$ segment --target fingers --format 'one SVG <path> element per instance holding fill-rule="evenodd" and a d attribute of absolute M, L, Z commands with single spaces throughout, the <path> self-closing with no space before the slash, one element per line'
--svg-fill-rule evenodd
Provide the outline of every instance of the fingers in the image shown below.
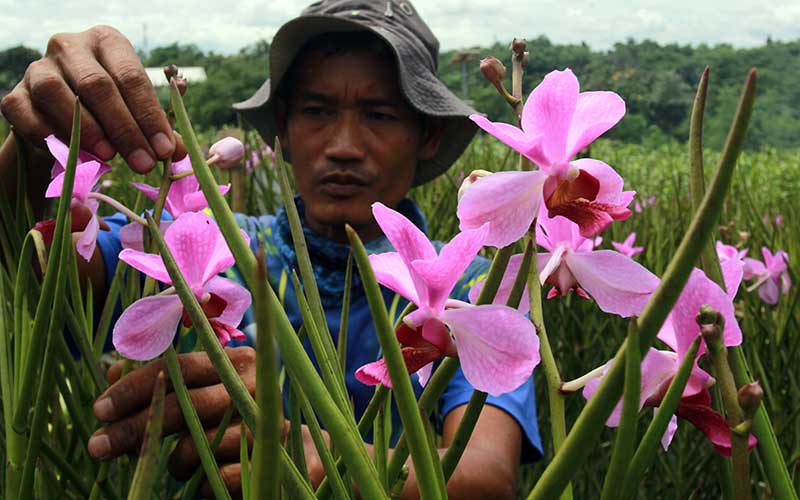
<path fill-rule="evenodd" d="M 97 419 L 104 422 L 112 422 L 126 417 L 148 406 L 150 402 L 157 375 L 161 371 L 167 372 L 166 365 L 161 359 L 135 369 L 120 379 L 124 364 L 121 360 L 110 368 L 106 377 L 112 385 L 98 398 L 94 405 L 94 414 Z M 208 386 L 219 383 L 219 377 L 205 352 L 195 352 L 178 355 L 185 384 L 190 388 Z M 224 350 L 243 379 L 248 372 L 254 372 L 255 352 L 252 348 L 244 346 L 235 348 L 227 348 Z M 172 387 L 168 379 L 168 389 Z"/>
<path fill-rule="evenodd" d="M 172 476 L 181 481 L 187 480 L 201 464 L 194 441 L 191 436 L 187 435 L 181 439 L 169 458 L 169 471 Z M 217 463 L 225 463 L 238 462 L 240 458 L 240 433 L 241 427 L 240 422 L 232 422 L 227 428 L 214 455 Z M 220 429 L 216 428 L 205 433 L 210 444 Z M 252 433 L 247 429 L 248 450 L 252 450 L 253 437 Z"/>
<path fill-rule="evenodd" d="M 146 408 L 133 415 L 114 422 L 98 430 L 90 439 L 88 445 L 88 450 L 91 456 L 96 459 L 108 459 L 139 450 L 149 414 Z M 218 425 L 231 402 L 230 398 L 223 384 L 218 384 L 189 390 L 190 402 L 195 409 L 201 422 L 205 426 Z M 164 413 L 163 434 L 172 434 L 185 428 L 185 422 L 175 394 L 171 393 L 165 398 L 164 407 Z"/>
<path fill-rule="evenodd" d="M 48 122 L 47 118 L 33 106 L 30 95 L 24 82 L 20 82 L 15 88 L 0 101 L 0 112 L 14 127 L 14 133 L 34 145 L 44 148 L 43 138 L 55 132 Z"/>
<path fill-rule="evenodd" d="M 135 121 L 159 159 L 166 159 L 174 152 L 175 144 L 167 118 L 156 95 L 155 90 L 144 70 L 143 66 L 130 42 L 115 30 L 107 27 L 98 27 L 97 57 L 99 62 L 113 79 Z"/>
<path fill-rule="evenodd" d="M 226 464 L 220 467 L 220 472 L 222 479 L 232 498 L 237 499 L 242 497 L 241 472 L 241 465 L 238 463 L 232 463 L 230 464 Z M 206 478 L 202 484 L 200 492 L 203 499 L 213 499 L 215 496 Z"/>

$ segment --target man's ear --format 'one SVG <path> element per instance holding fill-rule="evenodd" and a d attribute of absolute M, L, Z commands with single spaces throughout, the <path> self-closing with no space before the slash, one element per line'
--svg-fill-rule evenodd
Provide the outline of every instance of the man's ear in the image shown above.
<path fill-rule="evenodd" d="M 443 137 L 446 126 L 445 121 L 437 117 L 426 116 L 423 123 L 422 136 L 418 158 L 421 160 L 428 160 L 434 157 L 437 153 Z"/>

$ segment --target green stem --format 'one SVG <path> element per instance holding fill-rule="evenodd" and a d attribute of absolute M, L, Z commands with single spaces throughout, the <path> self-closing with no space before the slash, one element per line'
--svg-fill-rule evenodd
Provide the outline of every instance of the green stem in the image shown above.
<path fill-rule="evenodd" d="M 256 287 L 253 291 L 257 330 L 256 349 L 256 400 L 259 410 L 256 422 L 256 437 L 253 452 L 253 470 L 252 499 L 278 498 L 280 494 L 281 468 L 275 466 L 280 458 L 282 429 L 284 420 L 282 410 L 281 388 L 278 379 L 279 368 L 275 343 L 276 328 L 274 322 L 275 313 L 271 309 L 272 305 L 268 299 L 269 282 L 262 249 L 258 259 Z"/>
<path fill-rule="evenodd" d="M 731 183 L 736 161 L 744 143 L 744 137 L 752 112 L 755 95 L 755 71 L 750 72 L 717 172 L 703 201 L 677 251 L 667 268 L 660 284 L 646 306 L 639 320 L 640 336 L 640 352 L 646 353 L 683 288 L 698 256 L 718 221 L 724 200 Z M 584 408 L 559 452 L 545 470 L 534 488 L 528 496 L 529 500 L 554 498 L 567 486 L 574 470 L 580 467 L 591 449 L 587 444 L 595 442 L 622 392 L 626 341 L 620 348 L 610 369 L 592 398 Z"/>
<path fill-rule="evenodd" d="M 631 460 L 625 479 L 622 483 L 617 483 L 617 487 L 622 486 L 622 493 L 619 498 L 623 500 L 633 497 L 645 472 L 655 457 L 660 441 L 666 430 L 670 420 L 677 408 L 695 362 L 695 358 L 702 338 L 698 336 L 689 347 L 655 415 Z"/>
<path fill-rule="evenodd" d="M 628 336 L 629 349 L 626 353 L 626 366 L 623 404 L 620 424 L 616 434 L 616 439 L 609 469 L 605 478 L 602 492 L 601 500 L 613 500 L 619 492 L 619 487 L 626 475 L 631 457 L 633 453 L 637 437 L 637 424 L 640 405 L 641 377 L 641 357 L 638 344 L 639 340 L 636 320 L 632 319 L 629 325 Z"/>
<path fill-rule="evenodd" d="M 731 458 L 733 465 L 733 479 L 734 495 L 737 500 L 749 500 L 752 496 L 750 480 L 750 473 L 748 440 L 749 432 L 743 436 L 732 430 L 743 421 L 743 412 L 739 405 L 736 384 L 728 362 L 727 350 L 722 339 L 722 333 L 723 326 L 711 326 L 714 332 L 708 335 L 704 335 L 706 343 L 714 365 L 717 384 L 720 390 L 728 424 L 731 429 Z"/>
<path fill-rule="evenodd" d="M 463 415 L 452 441 L 449 446 L 442 459 L 442 467 L 445 481 L 449 480 L 464 452 L 487 398 L 487 393 L 475 390 L 472 394 L 471 398 Z"/>
<path fill-rule="evenodd" d="M 141 450 L 128 494 L 128 500 L 145 500 L 150 498 L 154 486 L 158 477 L 158 471 L 164 415 L 165 379 L 163 372 L 159 372 L 153 391 L 153 395 L 148 412 L 148 418 Z"/>
<path fill-rule="evenodd" d="M 234 408 L 233 406 L 229 406 L 218 426 L 216 432 L 209 445 L 212 453 L 216 454 L 217 450 L 232 419 Z M 205 476 L 202 466 L 199 466 L 185 486 L 181 498 L 183 500 L 191 500 L 196 497 L 202 481 Z"/>
<path fill-rule="evenodd" d="M 554 455 L 557 456 L 565 441 L 567 434 L 564 395 L 561 391 L 562 380 L 548 337 L 544 321 L 542 303 L 542 290 L 538 268 L 538 259 L 533 257 L 527 282 L 529 292 L 530 308 L 530 316 L 540 340 L 539 351 L 547 385 L 548 402 L 550 413 L 550 424 L 553 441 Z M 563 500 L 570 500 L 572 496 L 572 487 L 568 483 L 560 497 Z M 530 234 L 531 245 L 535 240 L 534 234 Z"/>
<path fill-rule="evenodd" d="M 170 379 L 183 416 L 188 428 L 212 490 L 217 499 L 231 499 L 225 486 L 213 455 L 210 449 L 207 438 L 184 381 L 177 355 L 172 344 L 166 351 L 166 361 Z"/>
<path fill-rule="evenodd" d="M 439 484 L 432 455 L 437 450 L 431 450 L 428 444 L 428 440 L 408 373 L 402 354 L 384 303 L 383 297 L 368 258 L 366 250 L 357 234 L 350 226 L 345 226 L 364 287 L 378 338 L 392 383 L 394 393 L 404 430 L 407 436 L 420 494 L 422 499 L 438 499 L 441 488 Z"/>

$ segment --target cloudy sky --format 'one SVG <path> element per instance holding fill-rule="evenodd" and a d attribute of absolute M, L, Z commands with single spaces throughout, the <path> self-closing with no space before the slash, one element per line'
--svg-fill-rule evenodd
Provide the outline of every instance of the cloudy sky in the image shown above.
<path fill-rule="evenodd" d="M 737 46 L 761 45 L 769 35 L 775 40 L 790 40 L 800 38 L 800 0 L 586 0 L 414 0 L 414 4 L 439 38 L 444 49 L 460 48 L 499 40 L 504 42 L 515 36 L 532 38 L 544 34 L 556 43 L 577 43 L 584 41 L 594 48 L 603 49 L 630 37 L 639 40 L 647 38 L 664 43 L 728 43 Z M 146 44 L 150 48 L 175 42 L 194 43 L 204 49 L 228 54 L 261 38 L 269 39 L 281 24 L 299 13 L 306 0 L 61 0 L 0 0 L 0 49 L 20 44 L 43 50 L 50 35 L 62 31 L 80 31 L 99 23 L 111 24 L 127 35 L 137 48 Z"/>

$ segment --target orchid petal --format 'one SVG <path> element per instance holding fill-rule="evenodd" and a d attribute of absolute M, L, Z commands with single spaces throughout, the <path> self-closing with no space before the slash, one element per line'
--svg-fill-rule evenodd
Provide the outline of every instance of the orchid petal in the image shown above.
<path fill-rule="evenodd" d="M 570 132 L 570 125 L 577 107 L 579 92 L 579 82 L 571 70 L 567 69 L 563 71 L 553 71 L 546 75 L 542 82 L 533 90 L 524 106 L 521 119 L 523 129 L 527 135 L 542 135 L 542 150 L 547 163 L 538 165 L 544 168 L 556 163 L 569 160 L 572 156 L 567 154 L 567 143 Z"/>
<path fill-rule="evenodd" d="M 171 284 L 172 282 L 162 260 L 161 256 L 154 254 L 150 254 L 131 249 L 123 249 L 119 255 L 119 259 L 125 262 L 132 267 L 145 274 L 163 283 Z"/>
<path fill-rule="evenodd" d="M 710 407 L 710 396 L 706 390 L 691 398 L 682 398 L 675 415 L 686 420 L 703 432 L 712 443 L 718 453 L 724 456 L 731 456 L 731 429 L 723 417 Z M 752 449 L 757 443 L 756 437 L 751 434 L 748 440 L 748 448 Z"/>
<path fill-rule="evenodd" d="M 770 305 L 774 305 L 778 303 L 780 291 L 777 282 L 770 278 L 769 277 L 758 289 L 759 297 L 766 303 Z"/>
<path fill-rule="evenodd" d="M 625 114 L 625 103 L 620 96 L 613 92 L 607 91 L 581 92 L 577 100 L 566 144 L 566 158 L 571 158 L 619 122 Z"/>
<path fill-rule="evenodd" d="M 539 341 L 532 323 L 516 310 L 505 306 L 491 305 L 483 305 L 467 308 L 445 310 L 439 317 L 449 326 L 454 337 L 465 378 L 476 389 L 494 395 L 499 395 L 515 390 L 530 377 L 534 368 L 539 362 Z"/>
<path fill-rule="evenodd" d="M 741 260 L 735 259 L 728 260 L 720 264 L 723 280 L 728 297 L 732 300 L 735 298 L 742 280 L 744 272 L 744 264 Z"/>
<path fill-rule="evenodd" d="M 135 182 L 130 183 L 138 190 L 146 196 L 153 201 L 157 200 L 159 193 L 160 189 L 143 183 Z"/>
<path fill-rule="evenodd" d="M 426 286 L 428 298 L 428 306 L 436 311 L 444 310 L 444 304 L 456 284 L 482 247 L 489 230 L 488 223 L 477 229 L 462 231 L 443 247 L 439 256 L 434 259 L 426 260 L 415 260 L 411 262 L 412 268 Z"/>
<path fill-rule="evenodd" d="M 413 280 L 404 260 L 397 252 L 387 252 L 385 253 L 369 255 L 370 263 L 376 278 L 377 282 L 402 296 L 418 306 L 420 302 Z"/>
<path fill-rule="evenodd" d="M 753 279 L 758 277 L 766 273 L 767 269 L 765 265 L 760 261 L 756 259 L 750 258 L 744 258 L 744 274 L 743 278 L 747 280 Z"/>
<path fill-rule="evenodd" d="M 372 207 L 373 215 L 387 238 L 405 263 L 415 287 L 421 305 L 428 303 L 428 294 L 427 289 L 415 272 L 411 264 L 415 260 L 429 260 L 437 258 L 437 253 L 432 244 L 421 230 L 400 213 L 380 203 L 374 203 Z"/>
<path fill-rule="evenodd" d="M 195 190 L 196 191 L 185 195 L 182 202 L 184 211 L 189 211 L 194 212 L 203 210 L 209 206 L 206 198 L 203 192 Z M 218 187 L 221 194 L 224 195 L 230 190 L 230 184 L 225 185 L 219 185 Z"/>
<path fill-rule="evenodd" d="M 69 145 L 58 139 L 55 135 L 52 134 L 44 138 L 49 151 L 56 161 L 52 170 L 56 175 L 63 172 L 68 160 L 69 150 Z M 78 156 L 77 160 L 78 164 L 94 161 L 104 164 L 102 160 L 96 156 L 83 150 L 79 150 Z"/>
<path fill-rule="evenodd" d="M 482 129 L 516 151 L 537 164 L 546 161 L 541 152 L 541 135 L 531 135 L 514 126 L 499 122 L 492 122 L 481 115 L 474 114 L 469 117 Z"/>
<path fill-rule="evenodd" d="M 96 247 L 96 242 L 99 231 L 100 224 L 97 216 L 95 213 L 89 220 L 77 241 L 76 246 L 77 253 L 83 257 L 87 262 L 91 261 L 93 255 Z"/>
<path fill-rule="evenodd" d="M 568 253 L 564 261 L 578 282 L 595 300 L 600 308 L 604 311 L 626 317 L 640 314 L 652 293 L 659 284 L 659 279 L 652 273 L 641 265 L 629 258 L 611 250 L 601 250 L 588 253 Z"/>
<path fill-rule="evenodd" d="M 500 172 L 478 179 L 464 194 L 458 205 L 457 214 L 460 221 L 460 230 L 476 229 L 490 221 L 489 233 L 483 244 L 498 247 L 504 247 L 518 240 L 530 227 L 540 203 L 543 184 L 547 176 L 538 170 L 529 172 Z"/>
<path fill-rule="evenodd" d="M 540 271 L 539 276 L 541 284 L 544 284 L 549 277 L 556 271 L 564 260 L 564 256 L 567 250 L 565 246 L 561 245 L 556 248 L 555 252 L 547 254 L 537 254 L 537 263 L 541 265 L 544 260 L 544 265 L 539 267 Z"/>
<path fill-rule="evenodd" d="M 127 358 L 139 361 L 144 361 L 154 358 L 162 353 L 168 348 L 174 337 L 182 314 L 183 309 L 180 299 L 174 295 L 167 296 L 150 296 L 139 300 L 126 309 L 115 324 L 113 332 L 113 342 L 116 349 L 121 355 Z"/>
<path fill-rule="evenodd" d="M 145 227 L 137 222 L 132 222 L 122 227 L 119 232 L 120 240 L 123 248 L 129 248 L 140 252 L 144 252 L 144 231 L 149 230 Z M 161 220 L 159 225 L 162 235 L 174 221 L 169 221 Z"/>
<path fill-rule="evenodd" d="M 695 320 L 703 305 L 708 305 L 723 316 L 725 320 L 723 339 L 725 346 L 733 346 L 741 344 L 742 334 L 735 317 L 733 305 L 730 298 L 717 284 L 712 281 L 699 269 L 694 268 L 684 288 L 670 313 L 676 335 L 678 356 L 683 356 L 700 331 L 700 327 Z M 698 352 L 698 357 L 706 351 L 704 342 Z"/>
<path fill-rule="evenodd" d="M 221 314 L 214 319 L 220 322 L 235 327 L 241 323 L 243 316 L 250 306 L 252 301 L 251 295 L 249 291 L 234 281 L 218 276 L 214 276 L 205 285 L 205 291 L 216 295 L 225 301 L 227 305 Z"/>
<path fill-rule="evenodd" d="M 678 427 L 677 424 L 677 417 L 674 415 L 672 415 L 668 423 L 667 428 L 664 433 L 661 439 L 661 444 L 664 451 L 667 451 L 673 439 Z M 659 408 L 654 408 L 654 416 L 658 409 Z"/>

